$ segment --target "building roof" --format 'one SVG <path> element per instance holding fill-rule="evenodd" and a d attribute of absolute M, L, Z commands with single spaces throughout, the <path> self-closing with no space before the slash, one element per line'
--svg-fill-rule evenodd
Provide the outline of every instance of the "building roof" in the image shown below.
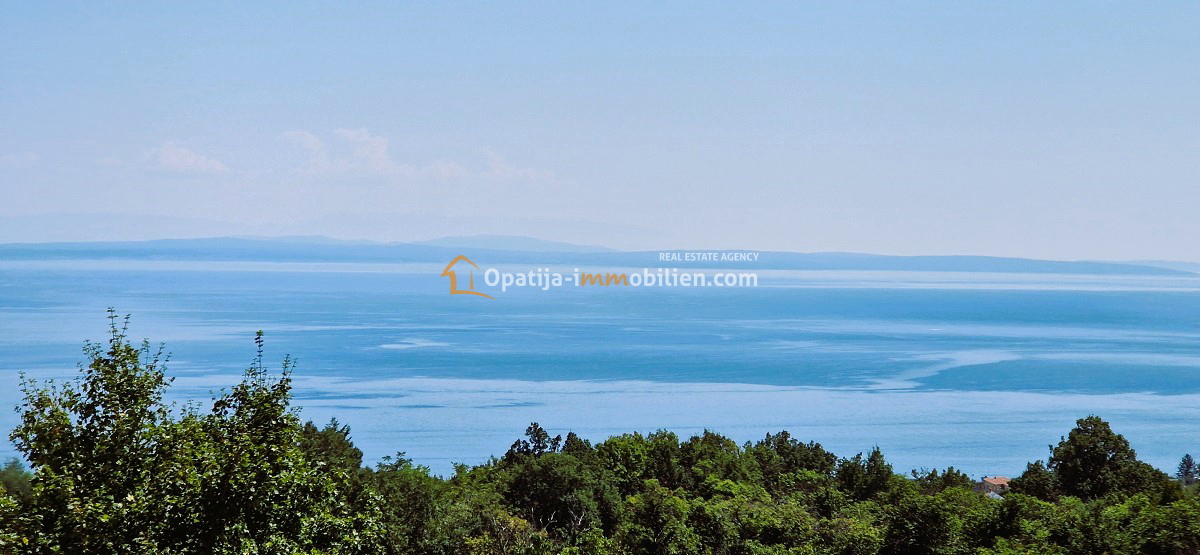
<path fill-rule="evenodd" d="M 990 477 L 984 477 L 982 480 L 983 482 L 995 485 L 1008 486 L 1010 479 L 1005 476 L 994 476 Z"/>

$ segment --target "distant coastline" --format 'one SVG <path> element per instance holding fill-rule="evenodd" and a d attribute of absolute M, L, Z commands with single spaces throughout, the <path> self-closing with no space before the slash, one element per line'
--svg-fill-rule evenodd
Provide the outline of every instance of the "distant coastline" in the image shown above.
<path fill-rule="evenodd" d="M 618 251 L 600 247 L 509 236 L 479 236 L 407 243 L 379 243 L 339 240 L 319 237 L 243 238 L 234 237 L 102 242 L 0 243 L 0 260 L 67 259 L 203 260 L 216 261 L 313 262 L 444 262 L 468 250 L 474 258 L 496 263 L 547 265 L 588 264 L 594 266 L 663 267 L 659 253 L 683 253 L 682 249 L 666 249 L 658 251 Z M 834 252 L 805 253 L 725 248 L 724 252 L 755 252 L 760 254 L 753 263 L 745 263 L 744 267 L 765 270 L 927 271 L 1103 275 L 1125 275 L 1196 276 L 1200 265 L 1183 262 L 1140 262 L 1062 261 L 971 255 L 903 256 Z M 665 264 L 677 268 L 716 268 L 730 265 L 719 261 L 679 260 Z"/>

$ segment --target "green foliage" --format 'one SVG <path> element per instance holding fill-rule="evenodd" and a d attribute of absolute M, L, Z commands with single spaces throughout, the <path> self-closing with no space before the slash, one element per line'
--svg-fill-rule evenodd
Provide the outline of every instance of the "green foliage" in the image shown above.
<path fill-rule="evenodd" d="M 860 453 L 851 458 L 841 460 L 838 465 L 835 474 L 839 487 L 854 499 L 860 501 L 869 500 L 886 491 L 894 475 L 891 467 L 885 460 L 880 450 L 877 446 L 871 452 L 865 461 Z"/>
<path fill-rule="evenodd" d="M 107 345 L 87 344 L 79 378 L 63 384 L 22 381 L 21 422 L 11 436 L 31 470 L 15 459 L 0 469 L 0 553 L 262 554 L 581 555 L 701 554 L 706 555 L 763 555 L 1200 553 L 1200 502 L 1182 488 L 1196 472 L 1189 456 L 1180 463 L 1177 481 L 1137 460 L 1127 441 L 1096 416 L 1085 418 L 1051 450 L 1049 460 L 1032 462 L 1000 501 L 978 494 L 970 477 L 953 468 L 896 475 L 879 449 L 841 460 L 815 443 L 800 442 L 784 431 L 744 445 L 710 431 L 683 440 L 668 430 L 615 436 L 595 444 L 571 432 L 563 439 L 534 422 L 503 456 L 475 466 L 458 465 L 452 477 L 437 477 L 399 453 L 367 468 L 348 427 L 334 420 L 323 426 L 300 422 L 291 404 L 290 360 L 274 375 L 263 365 L 261 333 L 256 357 L 240 383 L 217 396 L 208 410 L 162 402 L 169 384 L 160 350 L 130 344 L 114 315 Z"/>
<path fill-rule="evenodd" d="M 525 432 L 525 439 L 519 439 L 513 444 L 504 458 L 513 459 L 524 457 L 537 457 L 547 453 L 556 453 L 559 449 L 562 442 L 562 436 L 551 437 L 538 423 L 532 422 Z"/>
<path fill-rule="evenodd" d="M 313 422 L 306 422 L 301 431 L 299 440 L 300 446 L 310 461 L 327 468 L 348 473 L 357 473 L 362 470 L 363 458 L 363 452 L 352 444 L 350 433 L 350 427 L 340 424 L 335 417 L 324 428 L 318 428 Z"/>
<path fill-rule="evenodd" d="M 1077 421 L 1076 427 L 1056 446 L 1052 447 L 1047 466 L 1056 476 L 1058 486 L 1063 494 L 1078 497 L 1085 500 L 1095 499 L 1114 493 L 1131 493 L 1145 490 L 1162 481 L 1162 473 L 1137 460 L 1136 454 L 1124 437 L 1112 431 L 1108 423 L 1096 416 L 1090 416 Z"/>
<path fill-rule="evenodd" d="M 620 541 L 635 553 L 670 555 L 697 553 L 701 546 L 701 537 L 687 524 L 693 508 L 683 491 L 673 491 L 659 484 L 657 480 L 652 479 L 645 482 L 643 492 L 628 498 L 629 516 L 619 528 L 617 534 Z"/>
<path fill-rule="evenodd" d="M 936 469 L 925 471 L 912 470 L 911 475 L 919 486 L 921 492 L 927 495 L 932 495 L 953 487 L 968 489 L 972 487 L 974 482 L 965 474 L 949 466 L 942 474 Z"/>
<path fill-rule="evenodd" d="M 110 335 L 107 345 L 89 343 L 84 347 L 88 362 L 77 379 L 61 384 L 22 381 L 21 423 L 10 435 L 33 469 L 32 488 L 13 529 L 21 552 L 105 553 L 369 553 L 374 537 L 372 519 L 340 496 L 339 484 L 309 462 L 299 445 L 301 427 L 290 407 L 289 361 L 280 377 L 272 378 L 262 363 L 262 333 L 255 339 L 260 350 L 241 383 L 214 400 L 211 411 L 203 414 L 194 407 L 170 407 L 161 400 L 168 384 L 161 350 L 129 343 L 116 315 L 110 311 Z"/>
<path fill-rule="evenodd" d="M 611 528 L 620 505 L 620 497 L 612 486 L 605 482 L 595 469 L 589 468 L 572 455 L 548 453 L 522 464 L 513 465 L 503 484 L 503 493 L 506 504 L 516 509 L 520 515 L 531 523 L 555 537 L 573 540 L 590 528 Z"/>
<path fill-rule="evenodd" d="M 394 458 L 388 457 L 373 470 L 364 472 L 360 487 L 375 493 L 382 501 L 380 508 L 380 521 L 383 528 L 385 552 L 393 554 L 434 552 L 439 540 L 432 525 L 444 517 L 443 504 L 448 486 L 444 481 L 431 475 L 427 467 L 415 465 L 401 453 Z"/>
<path fill-rule="evenodd" d="M 1058 483 L 1057 475 L 1052 471 L 1041 461 L 1029 462 L 1022 475 L 1010 481 L 1010 488 L 1012 492 L 1032 496 L 1045 501 L 1053 501 L 1058 499 L 1060 489 Z"/>
<path fill-rule="evenodd" d="M 641 434 L 634 433 L 612 437 L 596 446 L 597 464 L 606 469 L 618 491 L 624 497 L 633 495 L 641 491 L 647 470 L 648 453 L 649 449 L 648 443 Z"/>
<path fill-rule="evenodd" d="M 17 500 L 28 500 L 32 489 L 31 481 L 33 475 L 27 470 L 19 459 L 14 457 L 8 460 L 0 469 L 0 492 Z"/>
<path fill-rule="evenodd" d="M 1177 468 L 1176 478 L 1185 486 L 1189 486 L 1197 482 L 1197 477 L 1198 471 L 1196 463 L 1190 454 L 1185 454 L 1182 458 Z"/>
<path fill-rule="evenodd" d="M 953 510 L 940 496 L 920 495 L 901 495 L 889 511 L 883 553 L 936 553 L 941 546 L 952 546 L 957 523 Z"/>

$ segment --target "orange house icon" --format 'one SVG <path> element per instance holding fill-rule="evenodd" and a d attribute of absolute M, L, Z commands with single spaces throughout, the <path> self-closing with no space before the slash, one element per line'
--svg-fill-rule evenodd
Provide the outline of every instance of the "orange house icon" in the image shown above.
<path fill-rule="evenodd" d="M 439 277 L 448 277 L 450 282 L 450 295 L 463 294 L 476 295 L 492 299 L 494 298 L 482 292 L 474 291 L 473 271 L 469 273 L 469 288 L 466 290 L 457 289 L 457 276 L 455 270 L 453 270 L 454 266 L 460 262 L 466 262 L 476 269 L 480 269 L 477 265 L 465 256 L 459 255 L 450 262 L 445 268 Z"/>

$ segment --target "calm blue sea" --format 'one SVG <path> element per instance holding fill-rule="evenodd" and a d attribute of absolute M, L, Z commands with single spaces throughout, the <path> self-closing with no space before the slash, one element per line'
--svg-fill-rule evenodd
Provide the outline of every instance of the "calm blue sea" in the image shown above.
<path fill-rule="evenodd" d="M 352 427 L 356 440 L 372 460 L 399 450 L 440 472 L 502 453 L 533 419 L 555 433 L 571 430 L 596 439 L 627 431 L 667 428 L 686 433 L 710 428 L 747 441 L 782 428 L 848 455 L 879 445 L 899 469 L 953 465 L 975 474 L 1016 473 L 1068 430 L 1075 419 L 1094 412 L 1110 420 L 1151 463 L 1169 469 L 1185 451 L 1200 455 L 1200 278 L 877 272 L 760 271 L 756 288 L 579 288 L 511 290 L 492 299 L 449 295 L 438 265 L 218 263 L 150 261 L 0 261 L 0 368 L 7 380 L 0 397 L 5 407 L 18 403 L 18 371 L 40 378 L 72 376 L 84 339 L 104 339 L 106 306 L 133 315 L 131 335 L 166 344 L 176 382 L 171 398 L 206 400 L 212 391 L 232 384 L 254 354 L 254 330 L 266 331 L 268 358 L 296 357 L 296 400 L 305 417 L 322 420 L 335 416 Z M 0 411 L 0 427 L 11 428 L 17 416 Z"/>

